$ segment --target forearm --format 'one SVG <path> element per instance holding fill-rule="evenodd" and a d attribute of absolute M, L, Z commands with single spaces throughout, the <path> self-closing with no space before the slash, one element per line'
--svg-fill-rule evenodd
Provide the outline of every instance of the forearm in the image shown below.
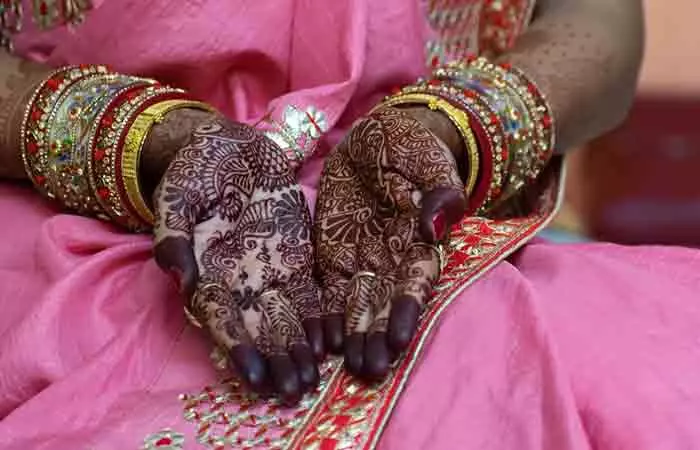
<path fill-rule="evenodd" d="M 30 100 L 32 94 L 41 81 L 47 77 L 52 70 L 46 66 L 29 62 L 0 50 L 0 178 L 19 179 L 26 178 L 20 152 L 20 132 L 25 106 Z"/>
<path fill-rule="evenodd" d="M 556 122 L 557 150 L 564 151 L 598 136 L 619 124 L 625 117 L 633 99 L 642 58 L 644 38 L 642 5 L 640 0 L 539 0 L 535 19 L 513 49 L 501 58 L 521 69 L 536 82 L 550 102 Z"/>
<path fill-rule="evenodd" d="M 188 143 L 193 130 L 197 128 L 201 123 L 211 119 L 213 113 L 192 109 L 180 109 L 171 112 L 166 115 L 161 123 L 155 125 L 150 132 L 144 144 L 144 148 L 141 159 L 140 174 L 141 187 L 147 200 L 151 200 L 154 191 L 177 152 Z"/>
<path fill-rule="evenodd" d="M 46 79 L 53 69 L 45 65 L 33 63 L 5 53 L 0 54 L 0 178 L 11 179 L 25 179 L 26 175 L 21 155 L 20 132 L 24 114 L 32 95 L 42 81 Z M 193 129 L 212 115 L 208 112 L 186 109 L 179 109 L 167 114 L 162 122 L 153 127 L 145 142 L 140 168 L 140 177 L 144 193 L 149 200 L 151 195 L 177 150 L 185 145 Z"/>

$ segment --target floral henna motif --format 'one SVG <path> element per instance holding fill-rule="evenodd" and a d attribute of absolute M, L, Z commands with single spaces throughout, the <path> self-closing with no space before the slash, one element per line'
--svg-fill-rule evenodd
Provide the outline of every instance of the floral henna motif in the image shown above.
<path fill-rule="evenodd" d="M 273 212 L 279 222 L 280 230 L 288 239 L 303 240 L 308 240 L 310 237 L 311 225 L 310 220 L 304 220 L 309 217 L 306 213 L 308 206 L 303 194 L 300 189 L 281 194 L 281 199 L 277 202 Z"/>
<path fill-rule="evenodd" d="M 311 270 L 304 270 L 296 273 L 289 282 L 286 291 L 288 297 L 293 301 L 294 307 L 300 317 L 311 319 L 320 318 L 320 299 L 317 285 L 312 275 Z"/>
<path fill-rule="evenodd" d="M 263 305 L 263 316 L 259 327 L 261 333 L 257 336 L 261 344 L 257 347 L 261 349 L 263 354 L 278 354 L 290 350 L 293 346 L 304 342 L 305 338 L 304 331 L 297 317 L 297 313 L 290 301 L 281 291 L 270 291 L 261 297 Z"/>
<path fill-rule="evenodd" d="M 392 299 L 410 297 L 420 305 L 426 302 L 439 275 L 439 260 L 433 245 L 426 244 L 419 230 L 419 218 L 423 201 L 426 195 L 437 189 L 462 195 L 463 186 L 453 154 L 432 132 L 409 114 L 396 109 L 384 108 L 357 122 L 346 138 L 328 157 L 322 175 L 317 204 L 317 214 L 314 226 L 314 238 L 322 291 L 322 310 L 324 314 L 345 314 L 345 334 L 382 332 L 388 329 Z"/>
<path fill-rule="evenodd" d="M 388 307 L 395 285 L 395 281 L 393 276 L 387 276 L 377 277 L 361 273 L 354 277 L 350 283 L 350 288 L 348 293 L 348 297 L 354 300 L 348 305 L 346 312 L 345 329 L 345 334 L 362 333 L 377 331 L 378 325 L 377 320 L 381 312 Z"/>
<path fill-rule="evenodd" d="M 160 244 L 171 238 L 185 238 L 189 241 L 199 276 L 197 287 L 189 305 L 193 314 L 209 331 L 218 344 L 230 350 L 240 344 L 253 344 L 264 357 L 286 351 L 292 346 L 305 340 L 302 321 L 321 315 L 317 287 L 311 278 L 313 257 L 308 206 L 301 190 L 297 185 L 282 153 L 271 141 L 247 126 L 218 119 L 197 129 L 186 147 L 180 150 L 168 169 L 156 193 L 157 216 L 156 239 L 156 253 L 166 253 Z M 187 257 L 180 255 L 172 260 L 179 261 Z"/>

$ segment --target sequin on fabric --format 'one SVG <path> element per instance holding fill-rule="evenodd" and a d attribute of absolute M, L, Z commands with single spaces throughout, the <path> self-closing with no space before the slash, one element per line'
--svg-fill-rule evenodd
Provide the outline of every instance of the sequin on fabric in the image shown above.
<path fill-rule="evenodd" d="M 450 61 L 463 59 L 469 55 L 478 54 L 486 56 L 499 54 L 510 48 L 529 22 L 531 18 L 535 0 L 425 0 L 424 6 L 429 24 L 435 36 L 426 43 L 427 64 L 432 68 Z"/>
<path fill-rule="evenodd" d="M 180 433 L 178 433 L 170 429 L 165 429 L 147 437 L 144 441 L 142 448 L 142 450 L 182 450 L 185 442 L 185 437 Z"/>
<path fill-rule="evenodd" d="M 91 0 L 31 0 L 30 13 L 35 24 L 40 30 L 48 30 L 60 26 L 74 26 L 83 22 L 86 14 L 92 7 Z M 13 52 L 13 36 L 22 31 L 25 16 L 25 9 L 22 0 L 0 0 L 0 46 Z"/>
<path fill-rule="evenodd" d="M 527 215 L 514 217 L 505 213 L 498 220 L 475 217 L 466 218 L 452 229 L 449 244 L 445 246 L 445 266 L 435 295 L 426 308 L 415 338 L 404 356 L 383 384 L 369 386 L 344 372 L 341 359 L 330 359 L 321 366 L 321 384 L 315 393 L 306 396 L 297 408 L 283 408 L 275 399 L 267 400 L 252 396 L 235 380 L 228 380 L 215 386 L 207 386 L 200 392 L 181 395 L 185 420 L 191 424 L 196 440 L 206 448 L 217 450 L 232 449 L 255 450 L 371 450 L 375 448 L 387 423 L 440 315 L 461 292 L 486 272 L 515 251 L 545 227 L 556 212 L 561 198 L 561 173 L 555 163 L 542 177 L 542 187 L 530 198 L 524 198 L 520 210 Z"/>
<path fill-rule="evenodd" d="M 281 121 L 269 116 L 255 126 L 264 132 L 266 136 L 274 141 L 285 153 L 292 166 L 296 168 L 307 158 L 312 154 L 320 137 L 328 130 L 328 122 L 326 114 L 313 106 L 302 109 L 292 105 L 288 105 L 283 109 Z"/>

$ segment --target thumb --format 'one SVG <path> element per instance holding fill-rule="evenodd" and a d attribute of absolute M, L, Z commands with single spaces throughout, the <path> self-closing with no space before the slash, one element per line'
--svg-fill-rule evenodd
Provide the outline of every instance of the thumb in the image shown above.
<path fill-rule="evenodd" d="M 467 209 L 467 200 L 462 190 L 450 187 L 438 187 L 422 195 L 421 206 L 419 216 L 419 229 L 422 236 L 426 243 L 434 244 L 447 237 L 450 228 L 455 224 L 461 220 Z"/>
<path fill-rule="evenodd" d="M 190 240 L 182 236 L 169 236 L 158 242 L 154 248 L 155 258 L 157 263 L 163 270 L 171 275 L 175 280 L 181 293 L 185 298 L 190 299 L 195 291 L 198 278 L 198 268 Z"/>

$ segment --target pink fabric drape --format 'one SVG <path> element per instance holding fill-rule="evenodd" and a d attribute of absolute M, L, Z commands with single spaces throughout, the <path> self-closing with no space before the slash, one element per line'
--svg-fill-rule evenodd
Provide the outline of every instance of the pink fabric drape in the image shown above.
<path fill-rule="evenodd" d="M 694 449 L 700 442 L 696 419 L 700 411 L 700 345 L 697 331 L 700 327 L 700 261 L 696 250 L 654 247 L 626 248 L 602 244 L 559 246 L 537 241 L 508 262 L 503 263 L 461 295 L 445 313 L 379 444 L 384 449 Z M 29 189 L 1 187 L 0 208 L 13 219 L 2 221 L 4 239 L 0 248 L 0 300 L 2 307 L 0 351 L 0 446 L 4 449 L 136 449 L 147 435 L 168 426 L 188 436 L 185 448 L 203 448 L 193 442 L 194 426 L 183 421 L 178 393 L 197 391 L 215 379 L 204 340 L 183 321 L 175 291 L 150 258 L 148 238 L 121 234 L 108 226 L 88 219 L 53 214 Z"/>
<path fill-rule="evenodd" d="M 700 264 L 697 251 L 677 248 L 627 248 L 598 244 L 560 247 L 538 241 L 463 292 L 444 315 L 383 436 L 379 449 L 572 449 L 688 449 L 700 447 L 700 431 L 694 426 L 700 411 L 700 342 L 697 337 L 700 326 Z M 185 323 L 175 289 L 152 261 L 149 237 L 130 235 L 94 220 L 56 213 L 26 187 L 0 186 L 0 235 L 0 448 L 8 450 L 137 449 L 147 435 L 167 427 L 184 434 L 183 448 L 197 449 L 194 426 L 183 419 L 179 393 L 198 391 L 216 378 L 205 339 Z M 187 88 L 237 120 L 252 122 L 289 104 L 318 107 L 336 127 L 325 148 L 341 134 L 344 127 L 393 85 L 405 83 L 423 71 L 425 32 L 424 15 L 417 3 L 401 1 L 338 0 L 331 2 L 260 0 L 165 1 L 103 0 L 79 28 L 39 32 L 30 27 L 15 40 L 18 53 L 53 63 L 107 63 L 122 71 L 151 75 Z M 312 204 L 323 152 L 319 152 L 300 170 L 300 179 Z"/>

